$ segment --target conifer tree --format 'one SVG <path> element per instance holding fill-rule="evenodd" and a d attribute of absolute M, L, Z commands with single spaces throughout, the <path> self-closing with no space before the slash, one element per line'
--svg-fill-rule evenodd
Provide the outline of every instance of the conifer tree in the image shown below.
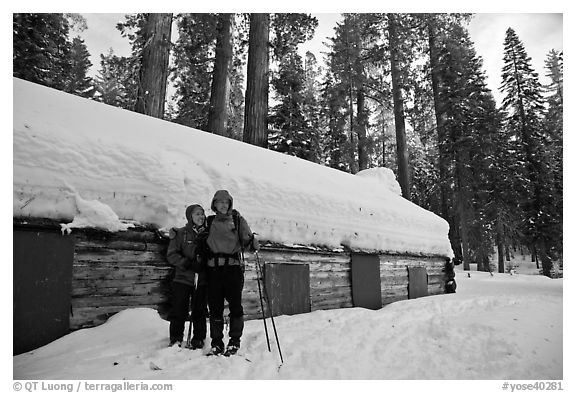
<path fill-rule="evenodd" d="M 317 138 L 313 135 L 316 131 L 306 118 L 305 105 L 306 74 L 303 61 L 297 50 L 299 45 L 311 37 L 317 24 L 317 20 L 306 14 L 275 14 L 272 23 L 274 33 L 272 43 L 274 50 L 274 60 L 278 62 L 278 72 L 273 74 L 271 82 L 275 92 L 278 103 L 272 110 L 269 120 L 274 132 L 269 138 L 269 144 L 272 149 L 312 161 L 316 161 L 316 155 L 311 142 Z"/>
<path fill-rule="evenodd" d="M 178 39 L 174 47 L 174 70 L 171 79 L 175 87 L 176 114 L 173 121 L 198 129 L 208 130 L 208 117 L 210 102 L 210 94 L 214 57 L 213 55 L 216 43 L 218 14 L 181 14 L 177 16 Z"/>
<path fill-rule="evenodd" d="M 493 162 L 493 146 L 491 142 L 498 131 L 498 114 L 494 100 L 486 86 L 481 59 L 477 57 L 470 39 L 464 28 L 459 23 L 452 23 L 448 28 L 447 33 L 439 43 L 438 60 L 442 66 L 439 70 L 438 98 L 445 106 L 443 112 L 444 120 L 443 127 L 447 138 L 444 142 L 446 148 L 454 153 L 447 168 L 452 168 L 453 184 L 452 199 L 456 219 L 455 224 L 460 237 L 464 264 L 467 269 L 471 261 L 476 262 L 479 270 L 490 270 L 489 259 L 492 253 L 493 241 L 490 229 L 492 225 L 486 208 L 490 201 L 488 171 Z"/>
<path fill-rule="evenodd" d="M 380 33 L 381 14 L 344 14 L 342 23 L 337 23 L 335 30 L 335 35 L 331 40 L 328 65 L 334 78 L 334 87 L 346 95 L 346 107 L 348 135 L 348 145 L 354 147 L 348 150 L 350 172 L 355 173 L 361 169 L 366 169 L 369 162 L 368 154 L 370 142 L 368 138 L 369 121 L 373 110 L 373 102 L 381 103 L 386 93 L 382 92 L 380 73 L 382 68 L 382 60 L 385 55 L 382 51 Z"/>
<path fill-rule="evenodd" d="M 342 91 L 342 85 L 334 83 L 334 76 L 328 69 L 321 87 L 321 96 L 320 100 L 321 110 L 320 117 L 324 124 L 323 129 L 325 130 L 322 136 L 322 161 L 329 167 L 346 172 L 352 172 L 348 166 L 349 162 L 346 158 L 346 151 L 351 148 L 348 144 L 345 128 L 346 122 L 346 116 L 343 109 L 347 107 L 345 91 Z"/>
<path fill-rule="evenodd" d="M 120 57 L 115 55 L 111 48 L 106 55 L 100 54 L 101 62 L 101 66 L 95 79 L 96 94 L 94 98 L 98 101 L 125 109 L 129 110 L 133 110 L 136 101 L 137 87 L 137 75 L 136 70 L 137 65 L 133 57 Z"/>
<path fill-rule="evenodd" d="M 321 73 L 317 63 L 316 57 L 311 52 L 307 52 L 305 56 L 304 65 L 304 74 L 305 78 L 304 82 L 303 101 L 303 111 L 306 123 L 310 129 L 310 141 L 311 159 L 315 162 L 320 162 L 322 156 L 320 142 L 320 106 L 320 89 L 319 80 Z"/>
<path fill-rule="evenodd" d="M 69 22 L 64 14 L 51 13 L 47 14 L 21 13 L 14 13 L 13 18 L 13 76 L 56 89 L 63 90 L 66 84 L 66 79 L 70 72 L 70 65 L 69 56 L 71 44 L 68 39 L 69 29 Z"/>
<path fill-rule="evenodd" d="M 551 252 L 554 258 L 560 258 L 563 252 L 563 233 L 562 229 L 563 217 L 563 53 L 552 49 L 548 54 L 545 63 L 546 75 L 549 79 L 550 83 L 545 85 L 545 89 L 548 94 L 546 101 L 547 106 L 544 121 L 544 127 L 547 138 L 547 156 L 550 162 L 549 171 L 550 169 L 549 178 L 551 187 L 550 192 L 550 201 L 547 214 L 551 218 L 550 222 L 551 224 L 548 229 L 551 233 Z"/>
<path fill-rule="evenodd" d="M 550 168 L 545 149 L 546 143 L 546 136 L 543 131 L 542 122 L 544 111 L 542 88 L 537 75 L 531 64 L 531 59 L 527 54 L 523 45 L 513 29 L 509 28 L 506 32 L 506 37 L 504 43 L 504 66 L 502 70 L 502 83 L 500 89 L 505 95 L 503 102 L 503 109 L 506 114 L 506 127 L 510 137 L 517 142 L 516 149 L 517 161 L 526 165 L 518 165 L 521 194 L 521 204 L 524 214 L 523 231 L 526 244 L 533 245 L 535 253 L 541 260 L 544 275 L 550 275 L 551 265 L 550 253 L 553 240 L 549 229 L 553 224 L 554 219 L 550 214 L 549 206 L 551 202 L 549 178 Z"/>
<path fill-rule="evenodd" d="M 88 71 L 92 64 L 89 59 L 90 55 L 84 42 L 80 37 L 75 37 L 72 42 L 70 53 L 70 76 L 66 83 L 65 91 L 85 98 L 92 98 L 95 92 L 95 89 L 93 81 L 91 77 L 87 76 Z"/>
<path fill-rule="evenodd" d="M 273 80 L 272 84 L 279 98 L 279 103 L 273 108 L 270 118 L 270 123 L 275 133 L 269 137 L 269 145 L 271 149 L 313 161 L 311 149 L 310 136 L 311 129 L 306 122 L 303 110 L 305 76 L 301 58 L 297 52 L 292 52 L 283 56 L 283 59 L 279 66 L 278 76 Z"/>

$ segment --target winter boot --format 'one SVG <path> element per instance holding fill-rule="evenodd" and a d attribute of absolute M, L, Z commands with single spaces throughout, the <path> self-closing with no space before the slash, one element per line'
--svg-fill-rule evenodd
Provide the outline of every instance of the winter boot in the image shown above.
<path fill-rule="evenodd" d="M 204 347 L 204 341 L 203 339 L 193 338 L 191 341 L 190 347 L 192 350 L 201 349 Z"/>
<path fill-rule="evenodd" d="M 224 353 L 224 356 L 228 356 L 235 355 L 238 351 L 240 347 L 240 339 L 236 338 L 231 338 Z"/>
<path fill-rule="evenodd" d="M 212 342 L 211 346 L 211 350 L 208 352 L 207 356 L 215 356 L 220 355 L 224 353 L 224 346 L 222 342 Z"/>

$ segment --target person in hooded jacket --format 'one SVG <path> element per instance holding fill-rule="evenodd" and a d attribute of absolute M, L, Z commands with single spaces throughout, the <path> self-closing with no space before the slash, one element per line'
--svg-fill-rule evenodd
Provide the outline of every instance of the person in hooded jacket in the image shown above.
<path fill-rule="evenodd" d="M 192 301 L 191 319 L 193 326 L 193 336 L 190 344 L 192 349 L 198 349 L 203 348 L 207 331 L 206 320 L 208 315 L 207 304 L 206 277 L 203 271 L 196 251 L 198 235 L 206 230 L 206 219 L 204 210 L 201 205 L 195 204 L 187 207 L 185 214 L 188 223 L 183 228 L 172 228 L 169 235 L 170 241 L 167 252 L 167 261 L 176 268 L 172 286 L 172 307 L 168 316 L 170 323 L 169 329 L 170 341 L 170 346 L 177 345 L 182 346 L 185 322 L 188 318 L 189 308 Z"/>
<path fill-rule="evenodd" d="M 242 293 L 244 282 L 244 269 L 242 252 L 246 249 L 255 250 L 260 248 L 246 220 L 233 208 L 233 198 L 227 190 L 220 190 L 215 193 L 210 207 L 215 215 L 208 217 L 208 230 L 204 236 L 203 256 L 206 261 L 206 266 L 208 286 L 208 303 L 210 310 L 210 326 L 211 348 L 210 354 L 214 355 L 223 354 L 228 355 L 236 353 L 240 347 L 240 342 L 244 325 L 242 299 Z M 229 339 L 228 344 L 224 353 L 223 331 L 224 325 L 223 313 L 225 300 L 229 307 Z"/>

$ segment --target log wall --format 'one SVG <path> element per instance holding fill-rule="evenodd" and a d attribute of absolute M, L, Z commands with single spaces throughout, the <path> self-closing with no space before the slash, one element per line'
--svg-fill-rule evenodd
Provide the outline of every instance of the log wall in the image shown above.
<path fill-rule="evenodd" d="M 428 278 L 428 295 L 435 295 L 445 293 L 446 274 L 444 271 L 446 262 L 444 258 L 440 257 L 421 257 L 398 255 L 380 255 L 380 267 L 382 302 L 383 305 L 389 304 L 393 302 L 408 299 L 408 284 L 409 280 L 408 273 L 408 267 L 413 267 L 422 266 L 426 267 Z"/>
<path fill-rule="evenodd" d="M 104 322 L 112 315 L 127 308 L 140 307 L 155 308 L 164 318 L 168 310 L 170 299 L 170 284 L 173 270 L 166 262 L 167 239 L 152 231 L 130 231 L 113 233 L 81 230 L 72 232 L 75 239 L 75 249 L 72 273 L 72 313 L 70 321 L 71 329 L 76 329 L 98 325 Z"/>
<path fill-rule="evenodd" d="M 75 329 L 101 324 L 116 312 L 133 307 L 148 307 L 156 309 L 165 318 L 170 305 L 170 286 L 172 270 L 165 259 L 167 240 L 159 237 L 154 232 L 144 232 L 127 236 L 121 233 L 96 236 L 85 233 L 76 234 L 76 248 L 73 268 L 71 328 Z M 266 264 L 281 263 L 308 264 L 310 271 L 310 311 L 353 307 L 351 281 L 350 254 L 302 249 L 290 249 L 275 247 L 263 248 L 259 254 L 261 262 Z M 392 255 L 380 255 L 381 292 L 383 305 L 408 298 L 408 266 L 425 266 L 427 270 L 429 295 L 443 294 L 446 277 L 444 272 L 445 260 L 440 257 L 435 258 Z M 262 317 L 256 276 L 256 259 L 253 253 L 245 253 L 246 265 L 243 301 L 246 320 Z"/>
<path fill-rule="evenodd" d="M 70 236 L 74 237 L 75 249 L 72 270 L 72 283 L 70 329 L 74 330 L 101 324 L 114 314 L 127 308 L 143 307 L 156 309 L 165 319 L 170 306 L 170 287 L 173 271 L 166 259 L 168 239 L 153 230 L 140 229 L 113 233 L 87 229 L 76 230 Z M 301 248 L 294 249 L 277 246 L 264 246 L 259 253 L 261 263 L 305 264 L 309 266 L 310 276 L 310 311 L 353 307 L 350 253 Z M 444 285 L 447 277 L 444 271 L 445 259 L 441 257 L 420 257 L 383 254 L 379 256 L 382 304 L 386 305 L 395 301 L 408 299 L 408 266 L 425 266 L 427 270 L 429 295 L 445 293 Z M 256 261 L 254 253 L 246 253 L 246 266 L 243 302 L 246 319 L 261 318 L 261 313 L 256 274 Z"/>

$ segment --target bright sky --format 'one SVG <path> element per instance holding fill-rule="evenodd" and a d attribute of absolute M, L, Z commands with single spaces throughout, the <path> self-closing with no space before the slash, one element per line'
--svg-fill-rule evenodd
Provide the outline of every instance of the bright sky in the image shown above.
<path fill-rule="evenodd" d="M 488 85 L 499 103 L 502 97 L 498 90 L 501 80 L 503 45 L 507 28 L 512 27 L 525 46 L 527 53 L 532 59 L 532 65 L 539 74 L 543 83 L 549 83 L 548 79 L 544 75 L 544 61 L 548 52 L 552 49 L 563 50 L 563 14 L 541 14 L 481 13 L 475 15 L 469 26 L 469 31 L 478 53 L 484 60 L 484 69 L 488 76 Z M 124 20 L 124 14 L 104 13 L 97 14 L 82 14 L 87 18 L 88 29 L 81 34 L 92 56 L 91 60 L 93 64 L 90 75 L 95 75 L 100 66 L 100 54 L 107 53 L 109 48 L 113 48 L 114 52 L 120 56 L 130 55 L 130 48 L 127 39 L 122 37 L 115 27 L 117 22 Z M 328 50 L 322 43 L 328 41 L 327 37 L 333 37 L 335 24 L 340 18 L 340 14 L 334 13 L 319 13 L 313 15 L 317 17 L 319 24 L 314 38 L 303 46 L 303 50 L 309 50 L 316 54 L 318 61 L 322 61 L 323 57 L 322 53 Z"/>

